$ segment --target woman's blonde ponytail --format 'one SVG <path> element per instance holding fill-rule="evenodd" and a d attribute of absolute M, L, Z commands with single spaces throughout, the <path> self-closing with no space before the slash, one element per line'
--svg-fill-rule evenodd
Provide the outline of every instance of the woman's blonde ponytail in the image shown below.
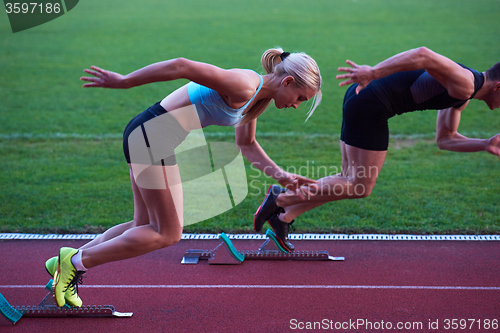
<path fill-rule="evenodd" d="M 263 68 L 267 74 L 273 73 L 275 67 L 282 61 L 280 57 L 283 52 L 284 51 L 280 48 L 276 48 L 274 49 L 270 49 L 264 52 L 261 59 L 261 63 Z"/>

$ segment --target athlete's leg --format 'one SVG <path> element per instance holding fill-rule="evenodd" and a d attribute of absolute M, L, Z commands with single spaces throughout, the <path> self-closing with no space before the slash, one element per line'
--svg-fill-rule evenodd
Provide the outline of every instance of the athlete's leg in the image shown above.
<path fill-rule="evenodd" d="M 278 206 L 285 208 L 285 212 L 279 216 L 282 221 L 289 222 L 305 212 L 317 207 L 327 202 L 345 199 L 354 199 L 367 197 L 375 186 L 377 178 L 380 173 L 384 163 L 387 151 L 374 151 L 358 148 L 348 145 L 341 141 L 340 144 L 342 155 L 342 173 L 337 175 L 325 177 L 318 180 L 317 189 L 311 188 L 311 192 L 316 194 L 303 200 L 296 193 L 289 191 L 279 195 L 276 202 Z"/>
<path fill-rule="evenodd" d="M 131 258 L 178 243 L 182 235 L 182 187 L 179 172 L 177 165 L 171 166 L 150 166 L 140 174 L 147 179 L 145 183 L 151 184 L 151 179 L 162 179 L 165 184 L 164 188 L 149 189 L 138 185 L 135 177 L 131 177 L 132 186 L 134 193 L 135 202 L 139 202 L 138 208 L 143 210 L 133 216 L 142 222 L 147 215 L 148 219 L 148 224 L 141 224 L 128 228 L 121 234 L 82 251 L 82 261 L 85 267 L 89 268 L 109 262 Z M 140 197 L 146 208 L 146 212 L 140 202 Z M 144 182 L 143 177 L 140 182 Z"/>

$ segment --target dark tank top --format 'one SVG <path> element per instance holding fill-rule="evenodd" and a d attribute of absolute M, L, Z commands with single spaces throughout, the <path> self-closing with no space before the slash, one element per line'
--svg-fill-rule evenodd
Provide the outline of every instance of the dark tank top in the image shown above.
<path fill-rule="evenodd" d="M 436 110 L 462 106 L 468 99 L 464 100 L 454 98 L 450 96 L 445 88 L 434 78 L 424 70 L 398 72 L 388 76 L 371 82 L 367 87 L 373 90 L 379 98 L 386 106 L 389 112 L 389 117 L 418 110 L 427 110 L 431 109 Z M 484 75 L 475 70 L 459 64 L 473 73 L 474 77 L 474 92 L 469 99 L 472 99 L 484 83 Z"/>

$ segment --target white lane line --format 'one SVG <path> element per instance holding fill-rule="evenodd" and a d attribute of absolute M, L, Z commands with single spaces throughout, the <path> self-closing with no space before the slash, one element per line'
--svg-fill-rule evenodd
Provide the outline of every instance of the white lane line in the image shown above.
<path fill-rule="evenodd" d="M 401 290 L 461 290 L 484 291 L 500 291 L 500 287 L 461 286 L 411 286 L 355 285 L 80 285 L 79 288 L 108 289 L 368 289 Z M 19 289 L 42 288 L 46 287 L 43 285 L 0 285 L 0 289 Z"/>
<path fill-rule="evenodd" d="M 387 234 L 296 234 L 289 234 L 291 240 L 306 240 L 310 241 L 319 240 L 347 240 L 394 241 L 500 241 L 500 235 L 427 235 Z M 91 240 L 98 236 L 98 234 L 33 234 L 11 233 L 0 233 L 0 240 Z M 202 240 L 219 239 L 220 234 L 189 234 L 183 233 L 182 240 Z M 231 239 L 243 240 L 264 239 L 268 237 L 263 234 L 226 234 Z"/>

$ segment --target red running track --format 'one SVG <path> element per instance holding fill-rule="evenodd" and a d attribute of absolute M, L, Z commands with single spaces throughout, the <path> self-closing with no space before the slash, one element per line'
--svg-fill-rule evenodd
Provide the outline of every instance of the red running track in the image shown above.
<path fill-rule="evenodd" d="M 139 257 L 94 268 L 87 273 L 79 293 L 85 305 L 114 305 L 117 311 L 134 313 L 132 318 L 22 318 L 16 325 L 0 327 L 5 332 L 276 332 L 495 332 L 495 320 L 500 320 L 500 248 L 498 242 L 431 241 L 294 241 L 297 250 L 325 250 L 334 256 L 346 256 L 344 262 L 268 261 L 245 261 L 241 265 L 219 266 L 202 261 L 197 265 L 180 265 L 181 258 L 187 249 L 212 249 L 219 244 L 218 240 L 183 240 L 175 246 Z M 37 305 L 47 293 L 43 288 L 49 279 L 44 267 L 44 260 L 57 254 L 61 246 L 79 247 L 84 241 L 26 241 L 9 240 L 0 242 L 0 291 L 12 305 Z M 256 250 L 262 240 L 234 240 L 237 250 Z M 454 329 L 466 319 L 466 330 Z"/>

